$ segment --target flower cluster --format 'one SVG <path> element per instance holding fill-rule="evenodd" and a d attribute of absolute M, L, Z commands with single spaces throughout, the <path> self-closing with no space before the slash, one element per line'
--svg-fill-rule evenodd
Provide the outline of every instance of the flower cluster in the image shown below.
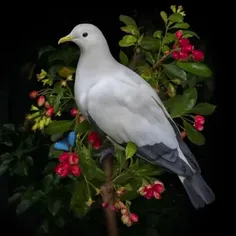
<path fill-rule="evenodd" d="M 190 43 L 189 39 L 185 38 L 183 38 L 183 34 L 182 30 L 178 30 L 175 34 L 178 40 L 176 44 L 174 44 L 173 49 L 177 49 L 172 52 L 172 57 L 176 60 L 185 60 L 191 58 L 193 58 L 194 61 L 202 61 L 204 58 L 204 52 L 203 52 L 199 50 L 195 50 L 193 45 L 191 44 Z M 176 50 L 179 49 L 181 50 Z"/>
<path fill-rule="evenodd" d="M 59 161 L 60 163 L 56 166 L 55 170 L 56 174 L 57 174 L 63 178 L 68 176 L 70 174 L 76 177 L 81 175 L 81 170 L 78 164 L 79 162 L 79 158 L 77 154 L 72 152 L 63 152 L 59 157 Z"/>
<path fill-rule="evenodd" d="M 205 118 L 204 117 L 200 115 L 196 115 L 194 121 L 194 126 L 196 130 L 201 131 L 204 129 L 204 126 L 203 126 L 205 122 Z"/>
<path fill-rule="evenodd" d="M 93 131 L 89 133 L 88 137 L 88 141 L 91 145 L 92 143 L 92 147 L 97 150 L 100 149 L 100 148 L 102 144 L 101 138 L 99 136 L 98 132 Z"/>
<path fill-rule="evenodd" d="M 121 221 L 126 225 L 129 227 L 133 225 L 134 223 L 138 222 L 139 218 L 137 214 L 130 212 L 128 205 L 125 205 L 122 201 L 118 200 L 110 207 L 110 209 L 116 211 L 120 211 L 121 215 Z M 103 208 L 108 208 L 109 204 L 107 202 L 103 202 L 102 204 Z"/>
<path fill-rule="evenodd" d="M 164 191 L 165 190 L 164 185 L 163 183 L 159 181 L 155 181 L 154 184 L 150 185 L 152 184 L 150 184 L 140 187 L 142 188 L 139 188 L 138 192 L 142 197 L 143 195 L 146 199 L 150 199 L 154 197 L 157 199 L 161 199 L 161 195 Z"/>

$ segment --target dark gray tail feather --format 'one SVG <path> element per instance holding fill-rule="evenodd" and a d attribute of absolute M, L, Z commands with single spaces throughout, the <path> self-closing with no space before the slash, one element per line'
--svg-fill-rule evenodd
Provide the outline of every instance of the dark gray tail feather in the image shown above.
<path fill-rule="evenodd" d="M 194 207 L 197 209 L 201 208 L 205 206 L 205 204 L 210 204 L 215 201 L 215 196 L 213 192 L 199 173 L 195 173 L 195 174 L 189 177 L 186 177 L 183 182 L 183 185 Z"/>

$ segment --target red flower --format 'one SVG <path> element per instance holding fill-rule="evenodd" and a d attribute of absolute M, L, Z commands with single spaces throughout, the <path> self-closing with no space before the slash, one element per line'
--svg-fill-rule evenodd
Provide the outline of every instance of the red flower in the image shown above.
<path fill-rule="evenodd" d="M 189 39 L 185 38 L 181 38 L 180 40 L 179 38 L 179 43 L 180 47 L 186 46 L 186 45 L 190 44 Z"/>
<path fill-rule="evenodd" d="M 133 213 L 130 213 L 129 218 L 131 221 L 132 222 L 138 222 L 139 218 L 137 214 Z"/>
<path fill-rule="evenodd" d="M 200 115 L 196 115 L 194 121 L 194 126 L 196 130 L 201 131 L 204 129 L 204 126 L 203 126 L 205 122 L 205 118 L 204 117 Z"/>
<path fill-rule="evenodd" d="M 180 50 L 179 56 L 180 58 L 178 59 L 188 59 L 189 56 L 188 53 L 181 51 Z"/>
<path fill-rule="evenodd" d="M 29 95 L 31 99 L 33 99 L 37 97 L 38 96 L 38 92 L 36 91 L 31 91 Z"/>
<path fill-rule="evenodd" d="M 98 133 L 93 131 L 89 133 L 91 134 L 88 135 L 88 141 L 92 144 L 98 139 L 99 139 Z"/>
<path fill-rule="evenodd" d="M 71 168 L 71 172 L 73 176 L 80 176 L 81 174 L 81 170 L 79 166 L 77 165 L 72 165 Z"/>
<path fill-rule="evenodd" d="M 45 97 L 44 96 L 40 96 L 37 101 L 38 106 L 41 107 L 43 104 L 44 106 L 45 101 Z"/>
<path fill-rule="evenodd" d="M 181 47 L 181 51 L 187 53 L 192 52 L 194 48 L 194 46 L 190 44 L 187 44 Z"/>
<path fill-rule="evenodd" d="M 76 108 L 72 108 L 70 112 L 73 117 L 75 117 L 77 115 L 78 111 L 78 109 Z"/>
<path fill-rule="evenodd" d="M 204 52 L 203 52 L 199 50 L 193 50 L 192 52 L 192 56 L 195 61 L 202 61 L 204 58 Z"/>
<path fill-rule="evenodd" d="M 68 162 L 68 160 L 69 156 L 67 152 L 63 152 L 59 157 L 59 160 L 62 164 L 64 162 Z"/>
<path fill-rule="evenodd" d="M 69 164 L 73 165 L 74 164 L 78 164 L 79 160 L 78 155 L 75 153 L 69 153 L 68 156 L 68 160 Z"/>
<path fill-rule="evenodd" d="M 94 149 L 98 150 L 98 148 L 99 150 L 102 144 L 101 139 L 97 138 L 99 139 L 96 139 L 92 145 Z"/>
<path fill-rule="evenodd" d="M 171 54 L 173 58 L 173 59 L 177 60 L 180 59 L 180 53 L 177 51 L 172 52 Z"/>
<path fill-rule="evenodd" d="M 63 178 L 68 176 L 70 169 L 70 165 L 68 163 L 64 162 L 65 163 L 60 163 L 57 165 L 55 170 L 56 174 L 57 174 Z"/>
<path fill-rule="evenodd" d="M 163 183 L 159 181 L 155 181 L 153 187 L 154 192 L 161 193 L 165 192 L 164 191 L 164 184 Z"/>
<path fill-rule="evenodd" d="M 178 39 L 182 38 L 183 34 L 182 30 L 178 30 L 175 34 Z"/>
<path fill-rule="evenodd" d="M 49 117 L 51 117 L 54 113 L 54 107 L 50 106 L 47 110 L 46 112 L 46 116 Z"/>

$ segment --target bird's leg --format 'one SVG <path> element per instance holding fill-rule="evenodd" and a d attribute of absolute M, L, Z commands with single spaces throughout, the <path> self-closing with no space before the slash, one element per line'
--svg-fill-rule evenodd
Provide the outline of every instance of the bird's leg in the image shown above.
<path fill-rule="evenodd" d="M 102 165 L 103 160 L 107 157 L 110 156 L 114 156 L 115 152 L 114 148 L 112 147 L 110 148 L 106 148 L 108 149 L 103 150 L 100 156 L 99 163 Z"/>

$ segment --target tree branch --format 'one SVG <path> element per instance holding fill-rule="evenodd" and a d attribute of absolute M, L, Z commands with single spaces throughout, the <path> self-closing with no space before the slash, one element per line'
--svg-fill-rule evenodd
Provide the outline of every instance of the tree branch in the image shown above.
<path fill-rule="evenodd" d="M 105 184 L 101 186 L 101 190 L 103 202 L 107 202 L 110 207 L 114 202 L 114 189 L 112 183 L 112 170 L 113 160 L 113 156 L 108 156 L 104 158 L 103 163 L 103 167 L 106 177 L 106 182 Z M 116 212 L 109 207 L 105 208 L 104 209 L 104 210 L 106 218 L 106 224 L 107 228 L 108 236 L 118 236 L 118 231 L 116 217 Z"/>

